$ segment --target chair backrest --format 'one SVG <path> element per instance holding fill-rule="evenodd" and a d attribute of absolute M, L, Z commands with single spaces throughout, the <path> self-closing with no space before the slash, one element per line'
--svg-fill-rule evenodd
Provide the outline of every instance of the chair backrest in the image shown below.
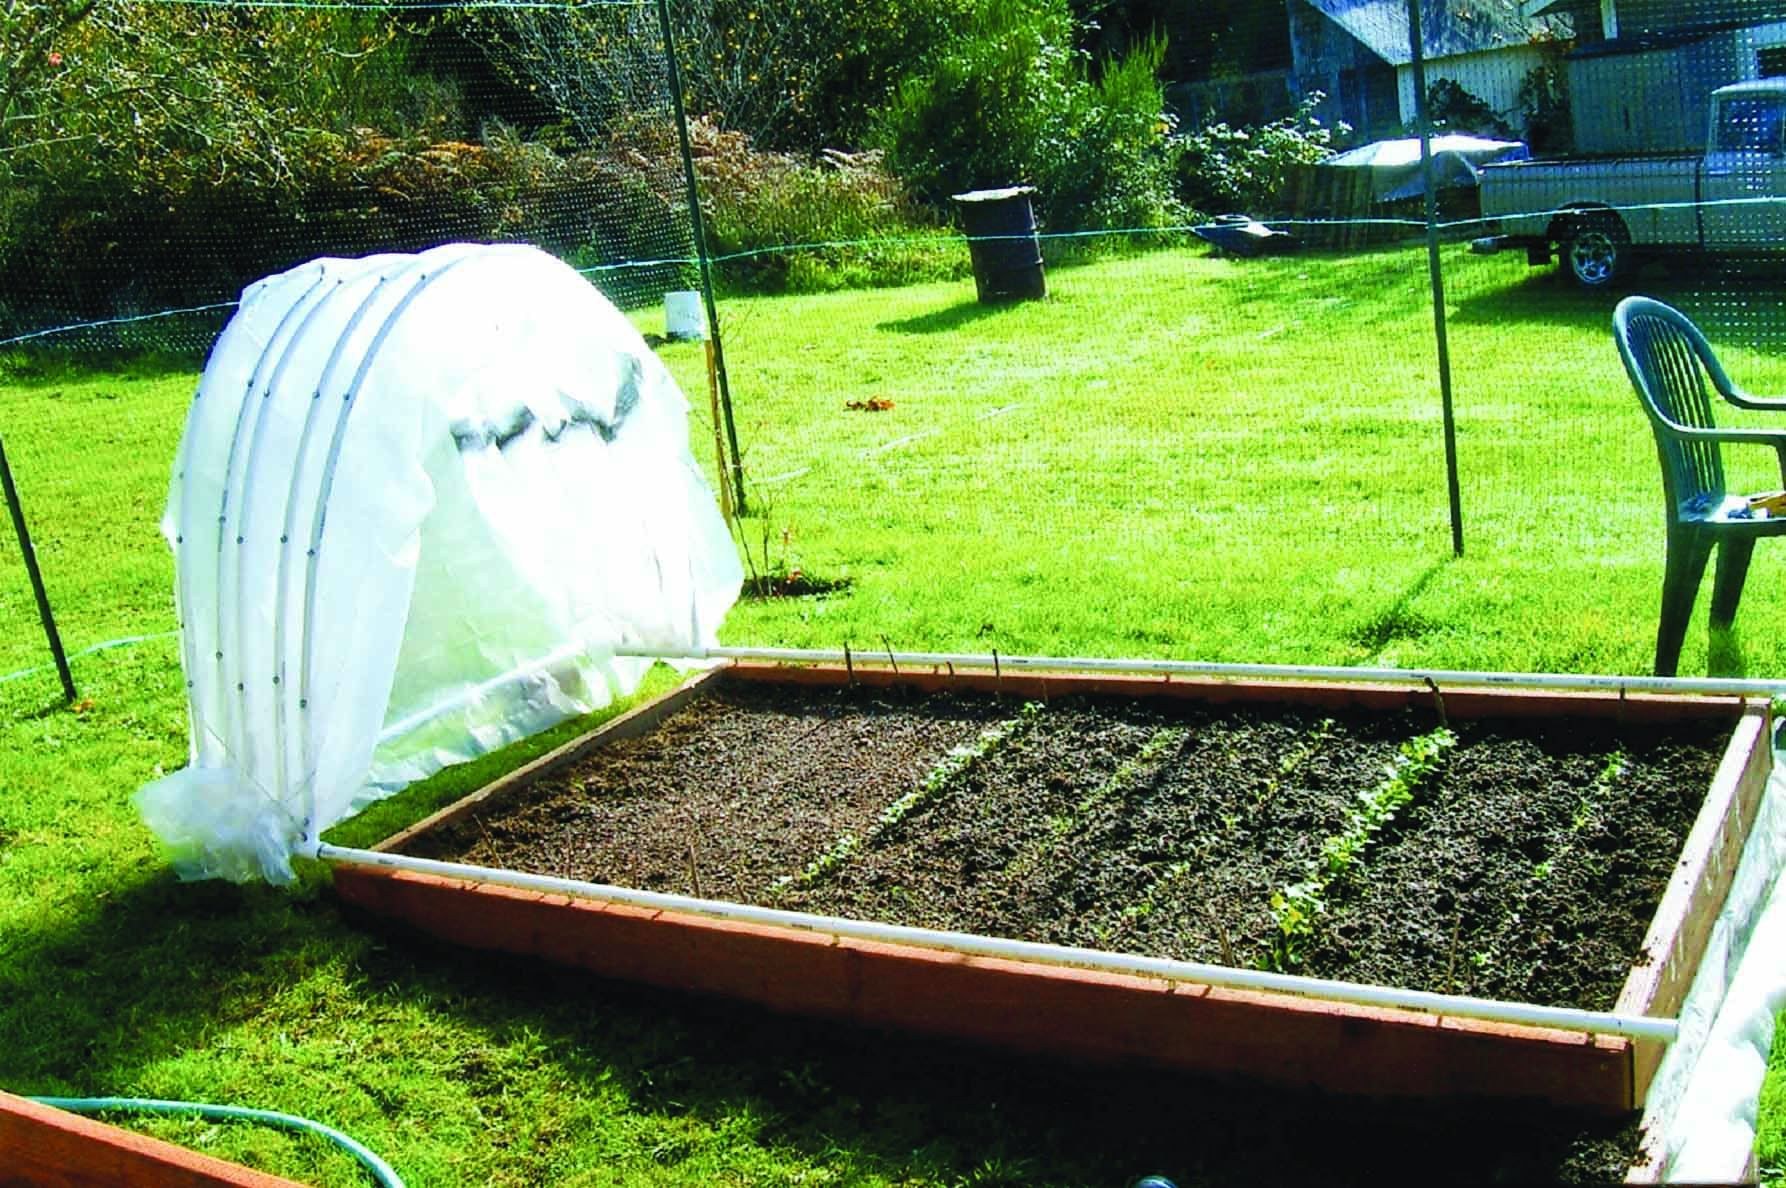
<path fill-rule="evenodd" d="M 1703 334 L 1680 312 L 1660 302 L 1645 297 L 1628 297 L 1619 304 L 1614 315 L 1615 338 L 1628 374 L 1651 422 L 1662 466 L 1665 492 L 1671 517 L 1684 506 L 1714 504 L 1725 496 L 1725 475 L 1718 443 L 1683 438 L 1677 431 L 1683 428 L 1713 428 L 1713 386 L 1724 374 Z"/>

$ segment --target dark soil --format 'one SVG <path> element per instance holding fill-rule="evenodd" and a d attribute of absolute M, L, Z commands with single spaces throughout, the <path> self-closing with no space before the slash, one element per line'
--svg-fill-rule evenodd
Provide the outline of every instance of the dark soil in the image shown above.
<path fill-rule="evenodd" d="M 408 852 L 624 886 L 759 903 L 774 892 L 776 880 L 827 847 L 840 832 L 864 830 L 886 805 L 923 777 L 950 748 L 965 743 L 1008 708 L 991 701 L 962 705 L 952 699 L 862 705 L 822 694 L 726 692 L 694 701 L 644 737 L 616 742 L 582 765 L 532 785 L 523 798 L 459 820 L 415 840 Z"/>
<path fill-rule="evenodd" d="M 1304 878 L 1324 839 L 1345 829 L 1349 808 L 1382 782 L 1403 741 L 1436 728 L 1434 717 L 1205 709 L 1176 703 L 1067 699 L 1030 711 L 990 696 L 736 687 L 697 700 L 647 735 L 614 743 L 569 769 L 414 841 L 409 852 L 642 888 L 670 890 L 839 915 L 1251 967 L 1274 961 L 1273 891 Z M 1577 722 L 1458 722 L 1456 746 L 1329 893 L 1298 972 L 1392 985 L 1606 1010 L 1617 997 L 1720 756 L 1725 731 L 1714 725 L 1627 729 Z M 1617 1179 L 1632 1155 L 1633 1127 L 1598 1145 L 1544 1155 L 1546 1171 Z M 917 802 L 895 822 L 886 810 L 902 798 Z"/>

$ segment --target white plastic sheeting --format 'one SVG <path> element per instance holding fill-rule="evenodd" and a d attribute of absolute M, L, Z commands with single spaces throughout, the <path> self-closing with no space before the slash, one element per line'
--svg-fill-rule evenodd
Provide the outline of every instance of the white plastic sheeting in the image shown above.
<path fill-rule="evenodd" d="M 1778 1013 L 1786 1007 L 1786 766 L 1786 755 L 1776 748 L 1774 769 L 1736 873 L 1679 1016 L 1681 1035 L 1666 1055 L 1649 1092 L 1644 1119 L 1647 1147 L 1657 1155 L 1665 1182 L 1729 1183 L 1742 1181 L 1755 1143 L 1759 1100 Z"/>
<path fill-rule="evenodd" d="M 191 730 L 190 766 L 141 789 L 137 804 L 186 877 L 291 880 L 290 856 L 312 850 L 322 830 L 402 785 L 630 693 L 651 661 L 612 655 L 618 646 L 707 646 L 741 587 L 738 559 L 709 488 L 687 449 L 687 401 L 629 321 L 571 268 L 530 246 L 449 245 L 420 254 L 318 260 L 250 286 L 210 357 L 179 448 L 163 530 L 174 550 Z"/>

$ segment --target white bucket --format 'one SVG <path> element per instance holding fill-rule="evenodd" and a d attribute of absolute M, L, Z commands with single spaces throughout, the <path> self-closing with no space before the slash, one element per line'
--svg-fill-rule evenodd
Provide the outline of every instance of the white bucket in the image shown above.
<path fill-rule="evenodd" d="M 666 293 L 664 299 L 666 335 L 669 339 L 679 341 L 700 340 L 705 338 L 704 310 L 700 293 L 696 291 L 675 291 Z"/>

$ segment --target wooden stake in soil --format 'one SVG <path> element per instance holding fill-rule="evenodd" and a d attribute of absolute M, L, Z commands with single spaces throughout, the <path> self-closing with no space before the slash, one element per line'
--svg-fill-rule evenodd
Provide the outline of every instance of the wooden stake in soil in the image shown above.
<path fill-rule="evenodd" d="M 1454 925 L 1451 933 L 1444 985 L 1444 993 L 1449 994 L 1453 993 L 1455 964 L 1462 919 L 1462 909 L 1460 904 L 1458 912 L 1454 919 Z"/>
<path fill-rule="evenodd" d="M 1435 681 L 1430 677 L 1425 677 L 1425 682 L 1431 692 L 1434 702 L 1440 727 L 1448 729 L 1448 720 L 1443 697 Z"/>
<path fill-rule="evenodd" d="M 1205 902 L 1203 906 L 1216 931 L 1223 964 L 1232 968 L 1238 968 L 1230 936 L 1219 914 L 1212 904 Z"/>
<path fill-rule="evenodd" d="M 722 434 L 722 422 L 714 340 L 710 337 L 705 340 L 705 353 L 709 386 L 710 412 L 717 462 L 717 485 L 723 517 L 729 522 L 735 519 L 730 483 L 727 482 L 727 456 Z"/>
<path fill-rule="evenodd" d="M 694 895 L 698 898 L 705 898 L 704 892 L 698 869 L 698 856 L 694 837 L 690 836 L 686 841 L 688 856 L 688 864 L 689 876 Z"/>

